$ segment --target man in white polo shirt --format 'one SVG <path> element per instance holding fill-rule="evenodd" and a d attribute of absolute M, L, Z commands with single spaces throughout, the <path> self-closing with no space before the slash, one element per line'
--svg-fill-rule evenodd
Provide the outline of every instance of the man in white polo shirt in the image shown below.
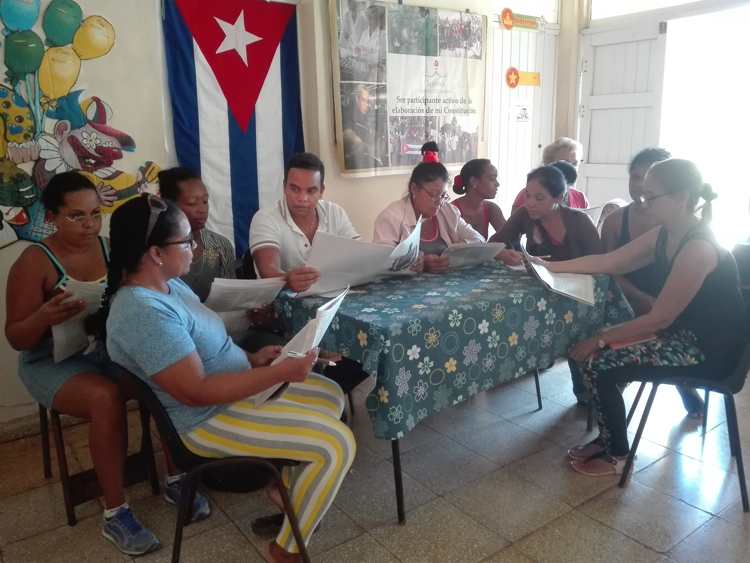
<path fill-rule="evenodd" d="M 285 168 L 283 196 L 275 206 L 258 211 L 252 219 L 250 230 L 250 248 L 257 273 L 261 278 L 284 277 L 289 288 L 297 292 L 305 291 L 320 278 L 317 269 L 305 266 L 315 234 L 321 232 L 343 237 L 359 238 L 344 209 L 336 204 L 322 199 L 325 188 L 324 180 L 325 172 L 323 162 L 313 153 L 298 153 L 292 157 Z"/>

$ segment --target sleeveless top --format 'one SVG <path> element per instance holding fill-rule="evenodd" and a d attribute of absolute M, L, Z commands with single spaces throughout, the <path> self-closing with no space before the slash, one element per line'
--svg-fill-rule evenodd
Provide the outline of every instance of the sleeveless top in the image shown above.
<path fill-rule="evenodd" d="M 671 271 L 675 260 L 684 246 L 691 240 L 705 240 L 713 246 L 718 256 L 717 266 L 706 278 L 697 293 L 668 329 L 669 333 L 687 329 L 697 336 L 699 347 L 709 359 L 729 362 L 732 366 L 744 342 L 747 326 L 747 318 L 745 306 L 741 293 L 737 266 L 733 255 L 716 242 L 712 233 L 707 227 L 701 226 L 687 233 L 680 243 L 671 261 L 667 259 L 665 228 L 661 229 L 656 250 L 656 265 L 665 272 L 665 281 Z"/>
<path fill-rule="evenodd" d="M 484 200 L 481 205 L 482 217 L 481 225 L 477 226 L 472 224 L 471 226 L 481 234 L 486 240 L 488 238 L 490 219 L 489 207 Z M 466 216 L 464 214 L 464 210 L 460 204 L 458 200 L 451 202 L 456 208 L 458 208 L 463 218 L 466 220 Z"/>
<path fill-rule="evenodd" d="M 655 261 L 637 270 L 624 275 L 624 277 L 638 289 L 651 296 L 656 297 L 665 283 L 668 272 L 658 266 Z M 629 223 L 629 218 L 630 206 L 626 206 L 623 211 L 620 233 L 617 246 L 619 248 L 631 242 Z M 657 240 L 657 248 L 666 241 L 666 232 L 661 230 L 659 234 L 660 239 L 664 235 L 665 241 Z"/>
<path fill-rule="evenodd" d="M 36 246 L 42 249 L 54 267 L 58 274 L 58 280 L 53 289 L 59 289 L 64 290 L 70 280 L 74 281 L 81 284 L 90 284 L 93 286 L 101 286 L 102 296 L 107 285 L 107 275 L 92 281 L 86 281 L 76 280 L 68 275 L 63 266 L 49 247 L 42 241 L 32 243 Z M 109 248 L 107 239 L 100 236 L 98 238 L 106 266 L 109 267 Z"/>

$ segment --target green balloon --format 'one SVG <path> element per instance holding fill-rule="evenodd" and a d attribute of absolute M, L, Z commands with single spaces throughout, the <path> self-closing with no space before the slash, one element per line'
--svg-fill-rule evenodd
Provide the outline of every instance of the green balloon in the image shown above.
<path fill-rule="evenodd" d="M 43 17 L 42 26 L 45 33 L 48 44 L 54 46 L 63 46 L 71 43 L 76 32 L 82 21 L 82 10 L 78 4 L 73 0 L 53 0 L 46 9 Z"/>
<path fill-rule="evenodd" d="M 7 68 L 16 76 L 20 77 L 27 74 L 35 72 L 40 66 L 44 52 L 44 47 L 41 39 L 34 31 L 29 30 L 12 33 L 6 37 L 5 44 L 4 62 Z"/>

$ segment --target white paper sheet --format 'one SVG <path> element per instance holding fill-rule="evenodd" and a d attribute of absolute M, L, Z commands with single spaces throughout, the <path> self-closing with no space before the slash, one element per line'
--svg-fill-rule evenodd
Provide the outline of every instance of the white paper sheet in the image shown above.
<path fill-rule="evenodd" d="M 505 243 L 490 243 L 476 242 L 474 243 L 458 243 L 452 244 L 446 248 L 442 255 L 449 257 L 449 264 L 451 268 L 458 268 L 476 265 L 494 260 L 497 254 L 506 249 Z"/>
<path fill-rule="evenodd" d="M 318 347 L 334 318 L 341 304 L 349 291 L 347 287 L 343 292 L 317 309 L 315 318 L 310 320 L 282 349 L 281 353 L 271 364 L 275 365 L 290 356 L 304 356 L 313 348 Z M 288 387 L 288 383 L 280 383 L 269 388 L 258 394 L 254 395 L 250 399 L 256 405 L 262 404 L 268 400 L 279 396 Z"/>
<path fill-rule="evenodd" d="M 411 234 L 403 240 L 394 248 L 389 257 L 390 263 L 387 269 L 391 272 L 403 272 L 418 262 L 419 255 L 421 228 L 424 219 L 420 216 L 417 221 L 416 225 Z"/>
<path fill-rule="evenodd" d="M 211 309 L 217 312 L 244 311 L 251 309 L 259 308 L 272 303 L 285 284 L 284 278 L 272 278 L 252 280 L 216 278 L 213 282 L 208 296 L 204 304 Z"/>
<path fill-rule="evenodd" d="M 585 304 L 593 306 L 595 303 L 594 280 L 593 276 L 586 274 L 552 273 L 544 266 L 537 264 L 530 260 L 530 255 L 526 252 L 524 244 L 522 249 L 526 263 L 528 264 L 533 275 L 538 278 L 547 289 L 555 293 L 568 297 Z"/>
<path fill-rule="evenodd" d="M 300 293 L 300 296 L 318 295 L 370 282 L 388 273 L 388 268 L 392 265 L 390 258 L 394 250 L 392 246 L 377 244 L 341 237 L 319 232 L 315 236 L 309 257 L 306 264 L 317 269 L 320 273 L 320 279 L 305 292 Z"/>
<path fill-rule="evenodd" d="M 53 346 L 53 362 L 60 362 L 79 352 L 85 350 L 89 344 L 89 338 L 85 330 L 84 321 L 86 317 L 96 312 L 100 307 L 105 288 L 104 284 L 84 283 L 69 278 L 65 289 L 72 294 L 71 298 L 64 300 L 82 300 L 86 302 L 86 307 L 81 313 L 62 323 L 52 326 Z"/>

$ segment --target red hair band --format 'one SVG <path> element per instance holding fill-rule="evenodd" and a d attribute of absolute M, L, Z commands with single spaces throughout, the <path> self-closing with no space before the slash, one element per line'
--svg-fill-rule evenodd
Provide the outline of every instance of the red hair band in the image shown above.
<path fill-rule="evenodd" d="M 464 183 L 462 178 L 461 175 L 457 175 L 454 177 L 453 186 L 460 189 L 460 188 L 464 187 Z"/>
<path fill-rule="evenodd" d="M 425 151 L 422 161 L 424 163 L 439 163 L 440 161 L 439 157 L 438 152 L 434 151 Z"/>

